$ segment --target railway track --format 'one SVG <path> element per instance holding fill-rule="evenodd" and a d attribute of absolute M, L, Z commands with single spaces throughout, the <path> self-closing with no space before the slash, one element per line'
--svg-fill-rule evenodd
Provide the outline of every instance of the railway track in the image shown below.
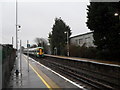
<path fill-rule="evenodd" d="M 100 76 L 100 75 L 100 73 L 95 73 L 93 70 L 93 72 L 89 71 L 82 69 L 78 69 L 70 66 L 66 64 L 66 65 L 61 63 L 56 60 L 54 60 L 46 58 L 41 59 L 33 57 L 31 57 L 43 64 L 47 66 L 48 67 L 49 67 L 57 72 L 62 74 L 63 75 L 64 75 L 70 78 L 71 80 L 71 78 L 78 82 L 81 82 L 91 87 L 92 89 L 93 90 L 120 90 L 119 86 L 109 82 L 106 82 L 106 80 L 101 80 L 98 78 L 96 76 Z M 94 73 L 95 76 L 92 76 L 93 75 L 89 75 L 92 73 L 92 74 Z M 107 77 L 109 76 L 105 76 L 101 75 L 101 76 L 105 77 Z M 108 77 L 110 78 L 112 79 L 113 77 Z M 99 75 L 96 75 L 98 74 L 99 74 Z"/>

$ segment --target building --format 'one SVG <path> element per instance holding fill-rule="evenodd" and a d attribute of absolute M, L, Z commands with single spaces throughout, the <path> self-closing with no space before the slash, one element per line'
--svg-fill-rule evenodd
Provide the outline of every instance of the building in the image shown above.
<path fill-rule="evenodd" d="M 94 43 L 92 42 L 94 41 L 93 36 L 93 32 L 89 32 L 87 33 L 78 35 L 71 37 L 70 38 L 70 44 L 72 45 L 81 46 L 85 45 L 87 47 L 95 47 Z"/>

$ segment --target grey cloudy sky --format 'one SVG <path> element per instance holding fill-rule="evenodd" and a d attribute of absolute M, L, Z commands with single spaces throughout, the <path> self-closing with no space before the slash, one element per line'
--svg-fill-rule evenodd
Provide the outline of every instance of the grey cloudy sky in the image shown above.
<path fill-rule="evenodd" d="M 32 44 L 34 43 L 34 39 L 37 37 L 47 38 L 50 31 L 52 31 L 52 27 L 54 23 L 54 19 L 57 17 L 61 17 L 64 22 L 68 25 L 69 25 L 72 31 L 72 36 L 73 36 L 84 33 L 91 31 L 87 28 L 85 21 L 86 23 L 87 19 L 86 17 L 87 15 L 87 5 L 89 4 L 88 1 L 90 0 L 86 0 L 83 2 L 29 2 L 31 1 L 25 2 L 18 2 L 18 24 L 22 26 L 21 29 L 18 34 L 19 34 L 19 39 L 21 39 L 24 46 L 26 46 L 26 40 L 29 40 L 31 45 Z M 2 2 L 1 6 L 2 14 L 2 43 L 11 43 L 11 38 L 13 35 L 14 39 L 14 45 L 15 43 L 15 0 L 11 0 L 13 1 L 11 2 L 7 0 L 9 2 Z"/>

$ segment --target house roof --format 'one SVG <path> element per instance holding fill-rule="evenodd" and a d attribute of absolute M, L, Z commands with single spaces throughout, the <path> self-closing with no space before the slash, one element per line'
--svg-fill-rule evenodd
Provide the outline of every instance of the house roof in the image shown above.
<path fill-rule="evenodd" d="M 70 37 L 70 39 L 73 38 L 85 35 L 93 33 L 94 32 L 86 32 L 88 33 L 81 34 L 74 36 Z"/>

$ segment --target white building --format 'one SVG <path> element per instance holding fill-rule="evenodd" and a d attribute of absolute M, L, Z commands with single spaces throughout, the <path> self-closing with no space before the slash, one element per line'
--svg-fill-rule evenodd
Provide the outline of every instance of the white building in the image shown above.
<path fill-rule="evenodd" d="M 76 36 L 70 37 L 70 44 L 78 46 L 82 46 L 85 45 L 87 47 L 95 47 L 94 43 L 92 42 L 94 41 L 93 37 L 93 33 L 91 32 L 87 32 L 89 33 L 81 34 Z"/>

